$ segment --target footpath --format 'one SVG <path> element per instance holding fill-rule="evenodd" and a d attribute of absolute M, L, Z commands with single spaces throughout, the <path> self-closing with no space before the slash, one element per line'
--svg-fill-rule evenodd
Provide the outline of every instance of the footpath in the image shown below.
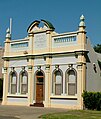
<path fill-rule="evenodd" d="M 20 106 L 12 106 L 4 105 L 0 105 L 0 119 L 40 119 L 42 118 L 38 118 L 42 115 L 52 113 L 66 112 L 68 110 L 66 109 L 56 108 L 52 108 L 38 107 L 34 107 Z"/>

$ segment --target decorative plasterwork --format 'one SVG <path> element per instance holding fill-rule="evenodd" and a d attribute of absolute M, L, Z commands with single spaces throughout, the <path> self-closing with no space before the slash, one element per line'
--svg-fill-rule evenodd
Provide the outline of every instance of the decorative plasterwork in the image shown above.
<path fill-rule="evenodd" d="M 45 25 L 43 27 L 39 27 L 40 21 L 36 20 L 35 21 L 31 23 L 27 30 L 27 31 L 29 34 L 34 32 L 35 31 L 49 30 L 55 31 L 53 30 L 55 29 L 54 26 L 52 25 L 53 24 L 48 21 L 46 20 L 41 20 L 41 22 Z"/>
<path fill-rule="evenodd" d="M 48 70 L 50 69 L 50 65 L 48 64 L 47 63 L 45 69 Z"/>

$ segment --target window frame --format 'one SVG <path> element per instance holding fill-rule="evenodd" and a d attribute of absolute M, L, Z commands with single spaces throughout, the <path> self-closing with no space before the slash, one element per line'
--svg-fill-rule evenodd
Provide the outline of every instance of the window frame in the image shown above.
<path fill-rule="evenodd" d="M 52 94 L 57 95 L 56 92 L 56 72 L 60 72 L 61 78 L 61 85 L 60 83 L 61 87 L 61 94 L 58 95 L 62 95 L 63 93 L 63 73 L 61 69 L 59 68 L 54 70 L 53 69 L 52 78 Z M 57 83 L 57 85 L 58 85 L 58 84 Z"/>
<path fill-rule="evenodd" d="M 19 74 L 19 93 L 22 95 L 26 95 L 28 92 L 28 74 L 26 70 L 22 70 Z M 21 82 L 24 82 L 22 81 L 23 79 L 23 75 L 21 74 L 25 73 L 25 75 L 27 78 L 27 83 L 26 84 Z M 22 85 L 26 85 L 27 89 L 26 87 L 26 92 L 24 94 L 22 91 Z"/>
<path fill-rule="evenodd" d="M 65 94 L 71 96 L 75 96 L 77 93 L 77 71 L 73 68 L 68 68 L 65 73 Z M 75 83 L 71 82 L 69 82 L 69 72 L 72 71 L 73 71 L 75 75 Z M 73 85 L 74 83 L 75 87 L 75 92 L 74 90 L 75 94 L 69 94 L 69 85 Z"/>
<path fill-rule="evenodd" d="M 17 73 L 14 69 L 14 71 L 11 71 L 9 74 L 9 86 L 8 93 L 12 94 L 16 94 L 17 92 Z M 12 83 L 13 75 L 14 74 L 15 74 L 16 80 L 15 87 L 16 85 L 15 91 L 16 89 L 15 93 L 12 93 L 12 85 L 15 85 Z"/>

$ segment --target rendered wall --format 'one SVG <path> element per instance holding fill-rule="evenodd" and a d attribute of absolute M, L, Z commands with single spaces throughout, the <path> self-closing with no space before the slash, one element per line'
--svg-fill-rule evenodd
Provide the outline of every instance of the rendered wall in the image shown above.
<path fill-rule="evenodd" d="M 87 47 L 86 45 L 88 52 L 89 50 L 88 56 L 90 60 L 90 63 L 87 63 L 87 69 L 86 74 L 87 72 L 86 83 L 86 90 L 89 91 L 101 91 L 101 72 L 98 64 L 98 60 L 97 62 L 98 58 L 97 55 L 94 50 L 92 46 L 91 45 L 89 38 L 87 41 Z M 96 67 L 96 73 L 94 70 L 94 63 Z"/>
<path fill-rule="evenodd" d="M 7 104 L 15 105 L 19 105 L 17 104 L 22 105 L 27 105 L 28 103 L 28 96 L 26 95 L 21 95 L 19 92 L 19 85 L 17 85 L 17 93 L 15 94 L 10 94 L 9 91 L 9 86 L 8 84 L 8 89 L 7 100 Z M 19 75 L 22 70 L 22 66 L 25 66 L 25 70 L 28 71 L 28 67 L 26 67 L 27 65 L 27 60 L 21 60 L 15 59 L 17 60 L 13 60 L 9 61 L 8 75 L 8 79 L 7 79 L 9 82 L 9 74 L 12 70 L 12 67 L 14 67 L 14 69 L 17 73 L 17 84 L 19 84 Z"/>

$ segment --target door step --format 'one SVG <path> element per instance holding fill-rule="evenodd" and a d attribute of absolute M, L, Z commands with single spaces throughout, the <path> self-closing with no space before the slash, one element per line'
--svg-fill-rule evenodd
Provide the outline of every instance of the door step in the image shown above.
<path fill-rule="evenodd" d="M 42 103 L 35 103 L 30 105 L 31 106 L 40 107 L 44 107 L 44 104 Z"/>

